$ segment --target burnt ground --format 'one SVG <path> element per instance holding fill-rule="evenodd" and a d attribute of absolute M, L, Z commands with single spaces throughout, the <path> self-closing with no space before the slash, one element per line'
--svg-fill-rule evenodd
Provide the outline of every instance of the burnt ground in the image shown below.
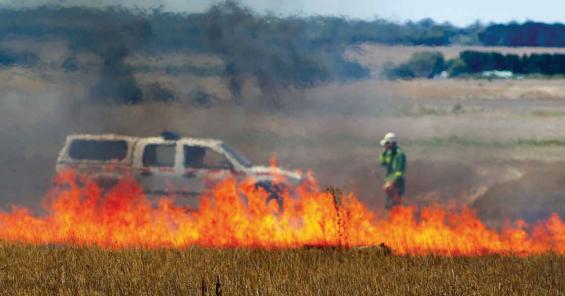
<path fill-rule="evenodd" d="M 565 193 L 565 162 L 525 161 L 517 160 L 494 163 L 458 163 L 415 160 L 408 162 L 406 204 L 419 206 L 431 204 L 447 205 L 455 202 L 460 205 L 465 204 L 476 210 L 483 221 L 495 226 L 500 226 L 507 220 L 523 219 L 528 222 L 532 222 L 549 217 L 553 213 L 558 213 L 562 218 L 565 214 L 565 204 L 563 200 Z M 356 192 L 363 202 L 378 211 L 384 206 L 384 195 L 380 190 L 381 180 L 372 173 L 375 167 L 371 162 L 348 168 L 342 167 L 339 171 L 345 175 L 338 180 L 328 172 L 335 171 L 338 165 L 321 168 L 319 175 L 323 184 L 338 183 L 349 190 Z"/>

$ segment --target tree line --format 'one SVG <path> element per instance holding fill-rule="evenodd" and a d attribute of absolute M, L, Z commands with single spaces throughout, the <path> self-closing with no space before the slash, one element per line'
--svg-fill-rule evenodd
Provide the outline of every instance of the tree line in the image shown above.
<path fill-rule="evenodd" d="M 552 24 L 548 24 L 528 21 L 522 24 L 517 23 L 503 24 L 494 24 L 487 27 L 478 35 L 480 44 L 488 46 L 509 46 L 516 47 L 523 46 L 546 47 L 565 47 L 565 25 L 560 23 Z"/>
<path fill-rule="evenodd" d="M 453 69 L 453 74 L 466 73 L 479 73 L 485 71 L 497 70 L 504 71 L 510 71 L 519 74 L 543 74 L 548 75 L 565 74 L 565 54 L 526 54 L 522 55 L 510 54 L 503 54 L 495 52 L 487 52 L 465 51 L 460 54 L 460 58 L 462 62 L 462 66 Z"/>
<path fill-rule="evenodd" d="M 386 65 L 383 71 L 383 75 L 387 78 L 391 79 L 432 78 L 436 77 L 444 72 L 450 77 L 454 77 L 467 75 L 480 74 L 486 71 L 509 71 L 515 74 L 527 75 L 531 74 L 554 75 L 565 75 L 565 54 L 526 54 L 522 55 L 512 54 L 504 54 L 497 52 L 484 52 L 468 50 L 460 53 L 459 57 L 451 60 L 446 60 L 442 53 L 433 51 L 417 52 L 406 62 L 396 65 Z"/>

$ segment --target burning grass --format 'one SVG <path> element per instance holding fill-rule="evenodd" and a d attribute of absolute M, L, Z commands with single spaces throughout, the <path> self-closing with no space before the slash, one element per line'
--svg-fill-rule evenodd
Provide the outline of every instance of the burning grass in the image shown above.
<path fill-rule="evenodd" d="M 34 246 L 9 243 L 2 243 L 0 247 L 0 279 L 2 294 L 27 295 L 85 295 L 216 295 L 217 281 L 219 276 L 219 287 L 225 295 L 351 295 L 352 290 L 361 295 L 562 295 L 565 291 L 565 257 L 551 254 L 524 257 L 502 256 L 497 255 L 477 257 L 399 256 L 385 255 L 379 248 L 349 249 L 299 249 L 287 250 L 213 249 L 194 247 L 178 249 L 135 249 L 109 250 L 93 247 Z"/>
<path fill-rule="evenodd" d="M 47 215 L 34 217 L 26 208 L 15 208 L 10 212 L 0 213 L 0 240 L 33 244 L 60 244 L 76 246 L 98 246 L 104 248 L 184 248 L 192 246 L 221 248 L 288 249 L 311 246 L 347 248 L 386 245 L 397 255 L 416 255 L 469 256 L 494 254 L 515 255 L 529 255 L 549 253 L 565 254 L 565 222 L 556 214 L 533 226 L 521 221 L 511 223 L 499 230 L 490 228 L 481 222 L 472 210 L 433 206 L 417 209 L 413 207 L 397 207 L 386 217 L 379 217 L 360 202 L 351 194 L 342 196 L 317 190 L 315 185 L 298 187 L 293 197 L 284 194 L 284 209 L 279 211 L 277 202 L 265 203 L 268 194 L 251 183 L 227 180 L 219 184 L 202 197 L 197 210 L 189 210 L 163 198 L 154 207 L 133 180 L 123 180 L 106 194 L 92 181 L 85 178 L 78 187 L 75 174 L 68 172 L 59 176 L 58 180 L 61 189 L 53 191 L 46 203 Z"/>

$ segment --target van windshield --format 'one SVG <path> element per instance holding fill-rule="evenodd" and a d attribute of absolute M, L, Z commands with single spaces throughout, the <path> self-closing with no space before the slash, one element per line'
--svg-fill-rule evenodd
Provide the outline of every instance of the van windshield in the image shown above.
<path fill-rule="evenodd" d="M 222 146 L 227 153 L 231 155 L 243 166 L 247 168 L 251 167 L 252 165 L 251 161 L 249 161 L 246 157 L 242 155 L 238 152 L 232 147 L 227 144 L 223 143 Z"/>
<path fill-rule="evenodd" d="M 69 157 L 75 160 L 111 161 L 120 161 L 126 158 L 128 150 L 128 143 L 123 140 L 83 140 L 77 139 L 72 142 L 69 148 Z"/>

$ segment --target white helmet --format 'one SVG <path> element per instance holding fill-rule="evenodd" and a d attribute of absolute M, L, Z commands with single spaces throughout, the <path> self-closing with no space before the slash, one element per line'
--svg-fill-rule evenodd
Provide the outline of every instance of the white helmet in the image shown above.
<path fill-rule="evenodd" d="M 380 142 L 381 147 L 382 146 L 384 146 L 388 143 L 392 143 L 397 141 L 396 136 L 394 133 L 390 132 L 388 132 Z"/>

